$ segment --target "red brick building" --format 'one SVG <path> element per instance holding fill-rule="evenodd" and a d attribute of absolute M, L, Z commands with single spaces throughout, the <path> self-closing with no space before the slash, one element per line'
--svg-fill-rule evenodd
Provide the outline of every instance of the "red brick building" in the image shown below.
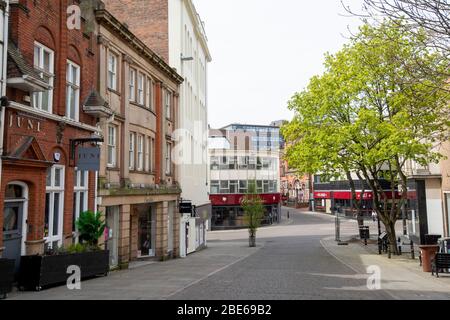
<path fill-rule="evenodd" d="M 112 13 L 118 20 L 126 24 L 134 34 L 157 54 L 167 63 L 169 62 L 169 1 L 153 0 L 103 0 L 108 11 Z"/>
<path fill-rule="evenodd" d="M 80 1 L 64 0 L 20 0 L 11 4 L 10 29 L 10 45 L 8 51 L 8 66 L 7 95 L 11 104 L 6 108 L 3 164 L 0 199 L 0 247 L 4 257 L 19 259 L 20 255 L 42 253 L 45 249 L 77 241 L 73 222 L 82 211 L 95 209 L 95 172 L 77 171 L 73 155 L 75 151 L 71 144 L 72 140 L 88 138 L 97 132 L 97 117 L 102 116 L 101 112 L 91 112 L 99 102 L 96 96 L 98 50 L 97 41 L 84 20 L 80 29 L 69 29 L 67 22 L 67 8 L 73 4 L 80 4 Z"/>

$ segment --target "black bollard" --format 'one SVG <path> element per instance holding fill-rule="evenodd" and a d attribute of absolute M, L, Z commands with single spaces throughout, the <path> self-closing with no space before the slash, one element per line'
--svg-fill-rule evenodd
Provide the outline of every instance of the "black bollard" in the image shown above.
<path fill-rule="evenodd" d="M 388 249 L 388 258 L 391 259 L 391 247 L 390 242 L 387 243 Z"/>
<path fill-rule="evenodd" d="M 378 238 L 378 247 L 379 255 L 383 254 L 382 253 L 382 244 L 380 238 Z"/>
<path fill-rule="evenodd" d="M 412 240 L 410 241 L 411 255 L 411 259 L 413 259 L 414 261 L 415 257 L 414 248 L 414 244 Z"/>

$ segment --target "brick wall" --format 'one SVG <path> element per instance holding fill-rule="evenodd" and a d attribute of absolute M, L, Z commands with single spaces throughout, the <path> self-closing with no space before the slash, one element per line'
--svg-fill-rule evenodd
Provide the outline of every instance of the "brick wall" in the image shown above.
<path fill-rule="evenodd" d="M 97 85 L 97 59 L 98 51 L 92 34 L 85 34 L 79 30 L 69 30 L 66 23 L 67 19 L 67 6 L 79 2 L 71 0 L 20 0 L 19 5 L 15 4 L 11 5 L 10 34 L 11 40 L 15 43 L 27 62 L 32 66 L 34 58 L 34 42 L 37 41 L 53 50 L 55 58 L 54 67 L 53 114 L 65 116 L 66 94 L 66 64 L 68 59 L 79 65 L 81 69 L 80 90 L 80 112 L 79 121 L 92 126 L 96 124 L 96 119 L 82 111 L 82 106 L 90 92 Z M 60 122 L 48 118 L 44 115 L 38 117 L 24 112 L 18 113 L 15 109 L 9 108 L 6 115 L 5 141 L 5 154 L 12 154 L 23 142 L 25 137 L 33 136 L 47 161 L 53 161 L 53 154 L 58 151 L 62 156 L 58 164 L 65 165 L 64 215 L 63 234 L 63 240 L 71 241 L 73 205 L 74 168 L 75 162 L 69 160 L 70 156 L 70 139 L 90 137 L 91 132 L 74 126 L 64 125 Z M 0 200 L 0 212 L 3 212 L 4 191 L 9 181 L 23 181 L 28 185 L 30 193 L 28 213 L 28 222 L 31 227 L 28 236 L 28 240 L 39 240 L 43 238 L 44 228 L 45 198 L 45 186 L 46 168 L 34 168 L 32 161 L 22 163 L 14 162 L 3 167 Z M 10 99 L 25 106 L 30 104 L 23 99 L 30 94 L 14 88 L 8 88 L 7 93 Z M 88 205 L 89 209 L 94 210 L 95 179 L 94 174 L 90 172 L 89 179 L 89 194 Z M 0 241 L 2 241 L 2 226 L 4 221 L 0 220 Z M 10 65 L 8 70 L 15 71 Z M 30 128 L 29 121 L 33 123 Z"/>
<path fill-rule="evenodd" d="M 169 61 L 168 26 L 168 0 L 103 0 L 108 10 L 120 21 L 127 24 L 130 30 L 150 48 L 167 62 Z"/>

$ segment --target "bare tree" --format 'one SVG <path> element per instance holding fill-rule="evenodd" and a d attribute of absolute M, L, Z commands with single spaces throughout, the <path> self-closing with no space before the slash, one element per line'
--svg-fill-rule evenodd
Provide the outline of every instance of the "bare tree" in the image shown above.
<path fill-rule="evenodd" d="M 439 51 L 443 60 L 442 62 L 450 65 L 450 0 L 363 0 L 362 10 L 358 11 L 345 3 L 345 0 L 341 0 L 342 5 L 347 12 L 354 16 L 359 16 L 366 22 L 376 23 L 386 19 L 396 22 L 399 28 L 405 28 L 407 32 L 421 33 L 423 37 L 417 37 L 421 43 L 417 45 L 422 45 L 432 50 Z M 424 78 L 434 77 L 436 75 L 424 66 L 417 65 L 422 72 L 417 74 Z M 450 68 L 447 68 L 444 72 L 450 79 Z"/>
<path fill-rule="evenodd" d="M 417 29 L 422 28 L 428 31 L 429 35 L 435 39 L 436 43 L 441 49 L 450 50 L 450 0 L 363 0 L 363 12 L 359 13 L 355 11 L 343 2 L 343 4 L 347 11 L 353 14 L 377 19 L 386 17 L 395 20 L 406 19 L 410 27 Z"/>

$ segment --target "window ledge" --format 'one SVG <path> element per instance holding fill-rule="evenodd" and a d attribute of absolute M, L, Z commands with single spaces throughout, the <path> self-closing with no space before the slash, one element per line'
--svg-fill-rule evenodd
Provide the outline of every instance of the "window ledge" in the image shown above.
<path fill-rule="evenodd" d="M 118 91 L 114 89 L 108 87 L 107 89 L 109 93 L 110 92 L 113 93 L 119 96 L 121 96 L 121 93 Z"/>

